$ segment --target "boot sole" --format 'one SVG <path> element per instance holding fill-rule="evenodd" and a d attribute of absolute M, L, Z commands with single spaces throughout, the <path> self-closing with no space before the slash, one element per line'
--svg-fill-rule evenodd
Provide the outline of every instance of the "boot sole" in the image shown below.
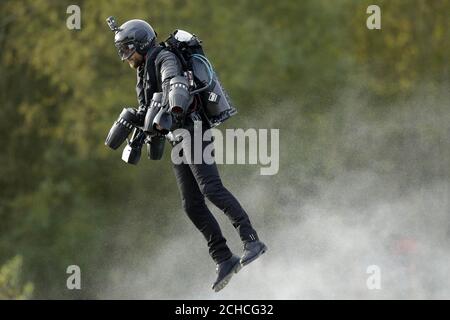
<path fill-rule="evenodd" d="M 242 267 L 246 266 L 257 259 L 258 258 L 267 251 L 268 248 L 265 244 L 264 246 L 258 253 L 250 259 L 246 260 L 245 262 L 241 261 L 240 263 Z"/>
<path fill-rule="evenodd" d="M 213 288 L 215 292 L 219 292 L 221 290 L 228 284 L 232 277 L 234 273 L 238 273 L 242 267 L 239 259 L 236 264 L 226 276 Z"/>

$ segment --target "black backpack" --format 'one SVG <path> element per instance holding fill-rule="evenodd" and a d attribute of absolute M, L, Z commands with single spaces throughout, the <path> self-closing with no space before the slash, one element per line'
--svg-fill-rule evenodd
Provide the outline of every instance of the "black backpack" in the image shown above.
<path fill-rule="evenodd" d="M 229 97 L 223 88 L 211 64 L 207 58 L 202 47 L 202 41 L 194 34 L 181 30 L 175 30 L 162 44 L 179 58 L 185 75 L 189 81 L 191 94 L 193 95 L 197 94 L 199 95 L 204 113 L 211 127 L 217 126 L 232 116 L 237 113 Z"/>

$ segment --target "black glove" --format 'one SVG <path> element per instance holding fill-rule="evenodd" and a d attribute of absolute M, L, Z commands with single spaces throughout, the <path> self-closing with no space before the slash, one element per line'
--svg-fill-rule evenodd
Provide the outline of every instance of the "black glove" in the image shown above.
<path fill-rule="evenodd" d="M 139 127 L 143 127 L 144 125 L 145 118 L 147 111 L 147 107 L 143 106 L 138 107 L 140 108 L 134 108 L 136 116 L 137 116 L 137 122 L 135 125 Z"/>

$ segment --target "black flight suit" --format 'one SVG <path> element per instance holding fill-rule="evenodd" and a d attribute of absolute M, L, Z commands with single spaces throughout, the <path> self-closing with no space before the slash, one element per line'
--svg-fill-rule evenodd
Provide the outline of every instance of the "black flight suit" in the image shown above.
<path fill-rule="evenodd" d="M 235 197 L 226 189 L 222 183 L 216 164 L 196 164 L 192 163 L 172 164 L 179 190 L 181 195 L 183 208 L 190 219 L 206 239 L 211 257 L 218 264 L 233 256 L 227 245 L 217 221 L 205 203 L 205 197 L 225 213 L 237 230 L 242 241 L 258 240 L 258 235 L 252 226 L 248 216 Z M 183 74 L 181 64 L 177 56 L 168 50 L 158 46 L 147 52 L 145 66 L 139 67 L 137 71 L 137 84 L 136 89 L 140 109 L 145 109 L 149 104 L 154 92 L 163 92 L 163 104 L 168 103 L 169 83 L 171 78 Z M 193 133 L 193 122 L 188 114 L 183 127 Z M 203 141 L 202 150 L 211 142 Z M 206 121 L 202 121 L 203 130 L 207 130 Z"/>

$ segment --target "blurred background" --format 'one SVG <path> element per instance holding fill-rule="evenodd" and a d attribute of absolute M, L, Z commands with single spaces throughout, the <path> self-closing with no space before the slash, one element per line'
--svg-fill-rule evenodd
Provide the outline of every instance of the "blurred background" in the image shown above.
<path fill-rule="evenodd" d="M 450 48 L 449 21 L 450 1 L 393 0 L 221 1 L 130 0 L 104 1 L 1 0 L 0 5 L 0 135 L 3 147 L 0 156 L 0 299 L 106 299 L 221 299 L 450 298 L 448 267 L 450 259 L 450 171 Z M 280 169 L 276 176 L 260 176 L 258 165 L 219 165 L 224 184 L 237 196 L 270 251 L 234 277 L 228 287 L 216 295 L 210 288 L 216 268 L 207 251 L 206 242 L 181 209 L 181 203 L 170 163 L 170 145 L 161 161 L 149 161 L 144 153 L 138 166 L 127 165 L 120 158 L 122 152 L 110 150 L 103 144 L 108 131 L 124 106 L 136 107 L 135 72 L 119 60 L 113 42 L 113 35 L 104 20 L 113 14 L 120 24 L 131 18 L 145 19 L 157 30 L 161 42 L 178 27 L 196 34 L 203 42 L 205 50 L 239 112 L 220 128 L 280 128 Z M 232 249 L 239 255 L 243 249 L 234 229 L 221 212 L 213 208 Z M 66 29 L 66 8 L 73 3 L 81 7 L 81 30 Z M 366 8 L 373 3 L 381 7 L 381 30 L 368 30 Z M 81 269 L 81 290 L 67 290 L 67 266 L 78 265 Z M 367 267 L 375 264 L 381 271 L 381 290 L 367 289 Z"/>

